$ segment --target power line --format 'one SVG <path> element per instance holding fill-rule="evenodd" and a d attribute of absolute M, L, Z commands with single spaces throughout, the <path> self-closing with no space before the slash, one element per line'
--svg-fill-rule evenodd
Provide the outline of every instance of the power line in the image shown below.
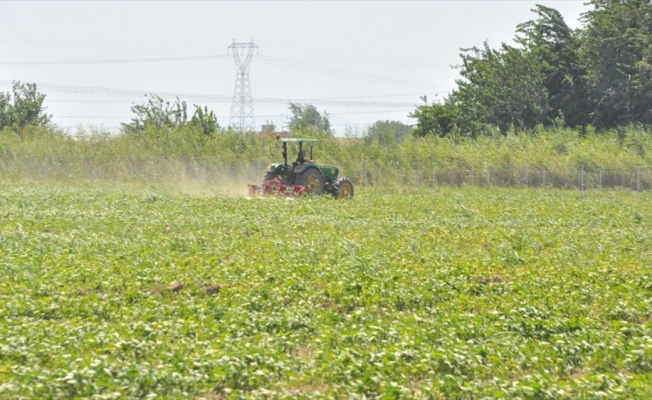
<path fill-rule="evenodd" d="M 58 92 L 80 94 L 90 94 L 100 96 L 135 97 L 142 97 L 148 95 L 152 95 L 167 98 L 175 98 L 218 103 L 231 103 L 234 97 L 226 95 L 210 95 L 202 94 L 138 90 L 95 87 L 60 84 L 36 83 L 37 87 L 54 92 Z M 352 100 L 342 100 L 323 98 L 282 98 L 262 97 L 256 99 L 256 103 L 279 104 L 287 104 L 288 102 L 340 106 L 379 107 L 412 107 L 415 103 L 362 100 L 358 101 Z M 0 85 L 4 84 L 10 86 L 12 81 L 4 80 L 0 80 Z"/>
<path fill-rule="evenodd" d="M 93 39 L 89 41 L 60 42 L 29 38 L 13 38 L 2 36 L 0 36 L 0 42 L 24 44 L 30 45 L 45 46 L 59 45 L 60 46 L 80 46 L 97 47 L 96 43 L 147 43 L 172 43 L 176 42 L 183 43 L 201 43 L 225 41 L 232 40 L 229 38 L 216 38 L 204 39 L 190 38 L 186 39 L 176 38 L 138 39 L 131 38 L 125 39 L 108 38 L 100 39 Z"/>
<path fill-rule="evenodd" d="M 171 62 L 174 61 L 203 60 L 226 58 L 228 56 L 212 55 L 206 55 L 204 56 L 194 56 L 172 57 L 137 58 L 127 59 L 108 59 L 86 60 L 61 60 L 39 61 L 1 61 L 0 65 L 73 65 L 96 64 L 108 64 L 131 63 Z"/>
<path fill-rule="evenodd" d="M 62 119 L 84 119 L 88 118 L 101 119 L 129 119 L 134 117 L 132 116 L 92 116 L 72 115 L 55 115 L 57 116 L 53 116 L 53 118 Z"/>
<path fill-rule="evenodd" d="M 370 81 L 371 82 L 409 87 L 414 87 L 421 88 L 431 86 L 430 84 L 375 75 L 365 73 L 361 73 L 343 70 L 289 60 L 279 58 L 260 56 L 261 62 L 269 64 L 302 70 L 306 71 L 336 76 L 350 79 Z"/>
<path fill-rule="evenodd" d="M 319 65 L 300 62 L 289 59 L 265 56 L 260 56 L 261 63 L 295 69 L 338 77 L 350 79 L 390 85 L 419 88 L 430 87 L 449 87 L 442 85 L 433 85 L 426 83 L 388 77 L 333 68 Z M 81 65 L 104 64 L 144 63 L 206 60 L 227 58 L 229 56 L 219 55 L 196 55 L 194 56 L 164 57 L 138 58 L 115 59 L 67 60 L 26 60 L 0 61 L 0 65 Z"/>
<path fill-rule="evenodd" d="M 87 118 L 114 119 L 130 119 L 134 117 L 133 115 L 127 116 L 104 116 L 82 115 L 55 115 L 54 118 L 82 119 Z M 344 112 L 338 112 L 328 113 L 329 117 L 336 117 L 342 115 L 370 114 L 385 113 L 404 112 L 406 109 L 400 109 L 398 110 L 382 110 L 366 111 Z M 275 114 L 273 115 L 258 115 L 257 118 L 282 118 L 287 116 L 283 114 Z M 226 119 L 230 116 L 220 115 L 215 118 L 222 119 Z"/>
<path fill-rule="evenodd" d="M 311 101 L 333 101 L 355 99 L 368 99 L 392 97 L 407 97 L 422 96 L 424 93 L 408 93 L 406 94 L 387 94 L 371 95 L 349 96 L 343 96 L 323 98 L 315 98 Z M 71 99 L 48 99 L 48 102 L 63 103 L 120 103 L 125 104 L 132 103 L 132 101 L 126 100 L 95 100 L 81 99 L 77 100 Z M 296 102 L 307 101 L 307 99 L 289 99 L 288 101 Z"/>

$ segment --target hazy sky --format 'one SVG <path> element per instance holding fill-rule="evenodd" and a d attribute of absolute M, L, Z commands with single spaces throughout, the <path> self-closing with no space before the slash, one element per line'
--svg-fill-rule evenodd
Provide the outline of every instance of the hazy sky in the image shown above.
<path fill-rule="evenodd" d="M 8 91 L 13 80 L 37 83 L 40 92 L 47 94 L 46 105 L 56 124 L 73 132 L 91 127 L 114 131 L 131 117 L 130 105 L 146 102 L 145 93 L 153 93 L 172 100 L 176 94 L 190 105 L 206 105 L 216 113 L 222 126 L 228 126 L 236 74 L 235 60 L 226 51 L 232 42 L 254 42 L 258 47 L 249 70 L 257 127 L 270 120 L 279 128 L 286 126 L 289 117 L 288 102 L 310 103 L 327 112 L 337 132 L 361 130 L 379 119 L 415 123 L 408 116 L 423 95 L 444 97 L 454 86 L 458 73 L 452 66 L 459 63 L 459 48 L 482 46 L 485 39 L 493 48 L 514 38 L 516 25 L 535 18 L 531 10 L 537 3 L 558 9 L 572 28 L 580 27 L 580 14 L 588 10 L 583 0 L 537 1 L 477 1 L 197 1 L 120 1 L 110 2 L 88 1 L 0 2 L 0 91 Z"/>

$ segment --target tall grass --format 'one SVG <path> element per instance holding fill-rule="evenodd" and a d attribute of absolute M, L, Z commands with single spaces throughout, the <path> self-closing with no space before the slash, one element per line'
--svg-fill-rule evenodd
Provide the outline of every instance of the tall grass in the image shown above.
<path fill-rule="evenodd" d="M 400 185 L 404 183 L 422 183 L 436 178 L 443 183 L 454 174 L 476 176 L 477 183 L 488 182 L 503 185 L 517 184 L 527 178 L 520 175 L 536 170 L 550 181 L 568 179 L 579 170 L 631 177 L 632 171 L 652 166 L 652 132 L 645 127 L 631 126 L 621 131 L 598 134 L 590 133 L 583 137 L 573 130 L 561 129 L 541 132 L 533 136 L 514 136 L 468 140 L 445 138 L 409 138 L 399 144 L 385 145 L 362 138 L 339 139 L 311 134 L 321 139 L 315 150 L 315 161 L 339 165 L 344 174 L 351 177 L 359 184 Z M 96 181 L 146 183 L 169 183 L 193 180 L 199 183 L 221 183 L 239 181 L 260 180 L 268 163 L 281 160 L 281 145 L 272 138 L 262 138 L 252 135 L 245 137 L 234 131 L 208 138 L 191 129 L 179 129 L 169 132 L 152 130 L 139 137 L 122 135 L 94 134 L 71 136 L 57 131 L 31 127 L 19 132 L 5 130 L 0 132 L 0 178 L 73 181 Z"/>

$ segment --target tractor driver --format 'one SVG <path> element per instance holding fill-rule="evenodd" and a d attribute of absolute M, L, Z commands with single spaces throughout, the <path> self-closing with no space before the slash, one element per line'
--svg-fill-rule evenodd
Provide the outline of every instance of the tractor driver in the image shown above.
<path fill-rule="evenodd" d="M 298 164 L 303 164 L 305 161 L 306 150 L 304 149 L 302 149 L 299 153 L 296 162 Z"/>

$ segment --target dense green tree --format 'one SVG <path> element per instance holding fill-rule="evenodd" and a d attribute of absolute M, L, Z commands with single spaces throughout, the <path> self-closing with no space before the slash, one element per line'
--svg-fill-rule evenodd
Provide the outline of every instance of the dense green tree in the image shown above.
<path fill-rule="evenodd" d="M 217 117 L 212 110 L 208 110 L 206 105 L 203 109 L 199 106 L 195 104 L 195 112 L 190 122 L 194 127 L 198 128 L 203 135 L 208 136 L 212 136 L 220 131 L 220 127 L 217 121 Z"/>
<path fill-rule="evenodd" d="M 122 129 L 124 133 L 139 135 L 144 134 L 148 129 L 165 130 L 170 130 L 173 128 L 185 125 L 188 121 L 187 116 L 187 105 L 185 101 L 182 102 L 177 98 L 173 104 L 158 96 L 152 95 L 148 95 L 146 104 L 139 104 L 131 106 L 131 111 L 135 114 L 130 123 L 122 123 Z"/>
<path fill-rule="evenodd" d="M 522 49 L 504 44 L 498 49 L 492 49 L 486 42 L 483 48 L 475 47 L 463 50 L 462 55 L 461 78 L 456 81 L 458 86 L 443 102 L 420 106 L 411 116 L 418 119 L 416 135 L 436 134 L 440 136 L 457 135 L 475 137 L 492 133 L 492 126 L 497 127 L 502 134 L 524 132 L 544 122 L 548 113 L 547 94 L 541 65 L 533 54 Z"/>
<path fill-rule="evenodd" d="M 547 126 L 560 124 L 584 129 L 592 122 L 598 130 L 635 123 L 652 124 L 652 45 L 652 3 L 648 0 L 593 0 L 588 3 L 593 8 L 583 15 L 584 28 L 575 30 L 570 29 L 559 12 L 551 8 L 539 5 L 533 11 L 538 18 L 518 25 L 514 45 L 502 44 L 497 50 L 488 46 L 463 50 L 460 56 L 462 61 L 457 87 L 443 102 L 421 105 L 410 115 L 418 119 L 415 133 L 422 136 L 432 134 L 441 136 L 456 135 L 476 136 L 491 133 L 494 126 L 502 133 L 532 132 L 537 125 Z"/>
<path fill-rule="evenodd" d="M 585 72 L 581 65 L 580 50 L 581 46 L 580 31 L 574 31 L 569 28 L 562 16 L 557 10 L 537 4 L 533 12 L 537 14 L 539 18 L 519 25 L 517 29 L 517 37 L 516 42 L 539 63 L 543 77 L 543 83 L 548 95 L 547 101 L 548 111 L 544 125 L 554 124 L 560 116 L 564 123 L 571 127 L 584 126 L 589 122 L 589 107 L 586 100 L 588 96 L 585 76 Z"/>
<path fill-rule="evenodd" d="M 652 5 L 649 0 L 593 0 L 589 2 L 593 8 L 582 16 L 586 26 L 583 35 L 583 62 L 587 71 L 590 105 L 593 110 L 593 121 L 598 129 L 614 127 L 636 122 L 648 124 L 652 123 L 652 110 L 648 104 L 652 104 Z"/>
<path fill-rule="evenodd" d="M 311 104 L 304 105 L 290 102 L 289 104 L 289 108 L 292 114 L 289 122 L 288 127 L 291 132 L 296 132 L 317 131 L 329 136 L 333 136 L 334 132 L 331 126 L 328 114 L 325 112 L 321 115 L 315 106 Z"/>
<path fill-rule="evenodd" d="M 9 93 L 0 92 L 0 130 L 7 126 L 10 126 L 13 122 L 13 114 L 12 110 L 11 97 Z"/>
<path fill-rule="evenodd" d="M 135 135 L 141 135 L 146 133 L 149 128 L 155 131 L 165 131 L 170 132 L 172 129 L 187 126 L 191 126 L 199 129 L 202 134 L 209 136 L 219 132 L 220 128 L 215 115 L 213 111 L 209 111 L 206 106 L 202 109 L 199 105 L 195 105 L 195 111 L 192 118 L 188 121 L 188 116 L 187 105 L 185 101 L 181 101 L 177 98 L 173 104 L 165 100 L 158 96 L 151 95 L 147 97 L 147 103 L 132 106 L 131 109 L 135 116 L 130 123 L 122 123 L 122 129 L 123 133 Z"/>
<path fill-rule="evenodd" d="M 368 129 L 366 137 L 369 141 L 373 141 L 382 144 L 388 144 L 401 142 L 409 133 L 413 128 L 409 125 L 403 123 L 399 121 L 380 120 L 373 123 Z"/>
<path fill-rule="evenodd" d="M 26 126 L 48 126 L 51 122 L 51 116 L 45 113 L 46 108 L 43 105 L 46 95 L 38 92 L 36 84 L 31 83 L 23 84 L 19 82 L 13 82 L 12 89 L 12 94 L 8 93 L 0 93 L 0 130 L 6 127 L 11 127 L 22 128 Z"/>
<path fill-rule="evenodd" d="M 453 100 L 450 98 L 445 101 L 436 103 L 428 104 L 426 95 L 422 99 L 425 103 L 419 106 L 409 116 L 417 119 L 417 124 L 414 133 L 417 136 L 435 135 L 441 137 L 450 136 L 459 133 L 458 126 L 461 121 L 460 112 Z"/>
<path fill-rule="evenodd" d="M 485 43 L 484 49 L 474 48 L 465 51 L 461 54 L 463 65 L 461 72 L 462 79 L 457 80 L 458 88 L 452 95 L 451 101 L 461 104 L 460 110 L 463 118 L 497 126 L 502 134 L 510 132 L 518 133 L 532 128 L 543 121 L 548 111 L 547 96 L 540 65 L 535 57 L 522 49 L 503 44 L 500 49 L 492 49 Z M 480 132 L 471 132 L 473 137 Z"/>

